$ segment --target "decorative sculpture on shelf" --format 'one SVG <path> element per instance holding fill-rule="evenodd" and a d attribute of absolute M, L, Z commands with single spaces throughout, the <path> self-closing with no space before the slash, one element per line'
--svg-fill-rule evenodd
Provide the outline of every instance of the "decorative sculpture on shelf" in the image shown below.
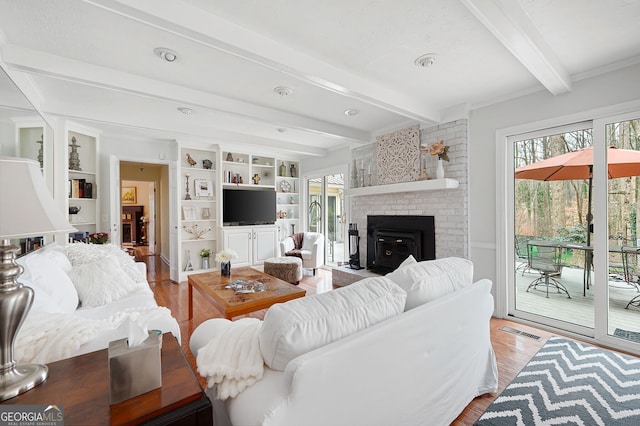
<path fill-rule="evenodd" d="M 190 250 L 187 250 L 186 256 L 187 258 L 187 262 L 185 266 L 184 271 L 193 271 L 194 269 L 191 261 L 191 257 Z"/>
<path fill-rule="evenodd" d="M 203 159 L 202 161 L 204 170 L 205 169 L 212 169 L 212 161 L 208 159 Z"/>
<path fill-rule="evenodd" d="M 254 184 L 258 185 L 261 179 L 259 175 L 257 173 L 255 174 L 254 175 L 252 179 L 254 183 Z"/>
<path fill-rule="evenodd" d="M 290 176 L 292 177 L 296 177 L 297 175 L 297 171 L 296 167 L 294 163 L 291 163 L 290 166 Z"/>
<path fill-rule="evenodd" d="M 36 143 L 40 145 L 38 152 L 37 159 L 41 168 L 43 168 L 43 136 L 42 134 L 40 140 L 36 141 Z"/>
<path fill-rule="evenodd" d="M 71 150 L 69 154 L 69 169 L 76 171 L 83 171 L 80 167 L 80 161 L 78 152 L 77 148 L 81 147 L 77 143 L 75 136 L 71 140 L 71 145 L 70 143 Z"/>
<path fill-rule="evenodd" d="M 185 175 L 186 179 L 186 189 L 185 200 L 191 200 L 191 197 L 189 191 L 189 179 L 190 175 L 188 174 Z"/>
<path fill-rule="evenodd" d="M 186 153 L 187 161 L 188 163 L 191 167 L 196 166 L 194 165 L 198 163 L 193 159 L 189 153 Z"/>
<path fill-rule="evenodd" d="M 209 227 L 202 229 L 199 228 L 198 224 L 192 224 L 194 225 L 184 226 L 183 225 L 183 229 L 193 237 L 192 239 L 202 239 L 202 236 L 208 232 L 212 229 Z"/>

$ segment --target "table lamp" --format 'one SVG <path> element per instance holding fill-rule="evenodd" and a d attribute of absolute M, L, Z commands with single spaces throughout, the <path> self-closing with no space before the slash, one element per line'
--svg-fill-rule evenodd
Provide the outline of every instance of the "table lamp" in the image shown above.
<path fill-rule="evenodd" d="M 33 302 L 35 291 L 17 282 L 24 269 L 14 261 L 19 248 L 10 243 L 11 239 L 41 236 L 50 234 L 75 231 L 55 203 L 46 186 L 37 161 L 19 158 L 0 157 L 0 255 L 0 401 L 14 397 L 36 386 L 46 380 L 48 372 L 46 365 L 17 365 L 13 358 L 15 338 Z"/>

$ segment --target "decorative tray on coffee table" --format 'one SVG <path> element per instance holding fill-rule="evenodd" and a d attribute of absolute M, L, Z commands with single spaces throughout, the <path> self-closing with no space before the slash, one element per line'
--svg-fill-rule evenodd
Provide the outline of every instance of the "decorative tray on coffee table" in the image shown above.
<path fill-rule="evenodd" d="M 255 280 L 236 280 L 225 287 L 225 288 L 232 289 L 238 294 L 245 294 L 262 292 L 267 290 L 267 285 L 259 281 Z"/>

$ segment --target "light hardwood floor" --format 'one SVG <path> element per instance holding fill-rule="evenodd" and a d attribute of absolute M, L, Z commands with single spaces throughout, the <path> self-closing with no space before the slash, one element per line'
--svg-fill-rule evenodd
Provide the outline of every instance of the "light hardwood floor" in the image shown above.
<path fill-rule="evenodd" d="M 491 339 L 497 359 L 499 374 L 499 386 L 498 393 L 484 395 L 474 399 L 453 423 L 455 425 L 472 425 L 502 390 L 506 387 L 553 333 L 511 321 L 494 318 L 491 322 Z M 136 260 L 146 262 L 148 269 L 148 279 L 159 305 L 169 308 L 180 324 L 182 336 L 182 347 L 195 372 L 196 370 L 195 358 L 189 348 L 189 339 L 194 329 L 200 324 L 208 319 L 223 316 L 196 292 L 194 300 L 194 316 L 192 320 L 187 320 L 188 294 L 186 282 L 180 284 L 170 281 L 168 266 L 162 262 L 158 256 L 148 256 L 144 247 L 136 249 Z M 310 294 L 327 291 L 332 288 L 330 271 L 319 269 L 315 277 L 311 275 L 310 271 L 306 271 L 300 286 Z M 539 340 L 503 331 L 504 326 L 511 327 L 524 332 L 540 336 Z M 265 311 L 254 312 L 250 316 L 262 319 Z M 204 379 L 199 376 L 203 389 L 206 385 Z"/>

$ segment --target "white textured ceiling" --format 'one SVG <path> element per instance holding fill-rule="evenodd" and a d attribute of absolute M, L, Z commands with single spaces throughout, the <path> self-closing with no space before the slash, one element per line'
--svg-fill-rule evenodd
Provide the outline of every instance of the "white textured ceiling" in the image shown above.
<path fill-rule="evenodd" d="M 548 90 L 556 96 L 571 90 L 571 82 L 602 69 L 637 62 L 640 58 L 640 0 L 324 0 L 320 2 L 307 0 L 135 0 L 0 0 L 0 51 L 2 63 L 19 82 L 32 84 L 40 111 L 84 120 L 111 133 L 118 125 L 153 138 L 185 138 L 214 142 L 229 142 L 288 149 L 298 155 L 322 155 L 333 148 L 371 142 L 377 133 L 416 122 L 427 125 L 458 117 L 474 107 L 533 90 Z M 155 47 L 168 47 L 178 52 L 179 60 L 171 64 L 164 62 L 152 54 Z M 425 53 L 435 53 L 436 63 L 427 69 L 414 66 L 414 59 Z M 272 92 L 275 86 L 287 86 L 295 90 L 291 96 L 281 97 Z M 342 112 L 349 107 L 361 110 L 359 115 L 349 118 Z M 180 105 L 196 111 L 188 117 L 176 112 Z"/>

